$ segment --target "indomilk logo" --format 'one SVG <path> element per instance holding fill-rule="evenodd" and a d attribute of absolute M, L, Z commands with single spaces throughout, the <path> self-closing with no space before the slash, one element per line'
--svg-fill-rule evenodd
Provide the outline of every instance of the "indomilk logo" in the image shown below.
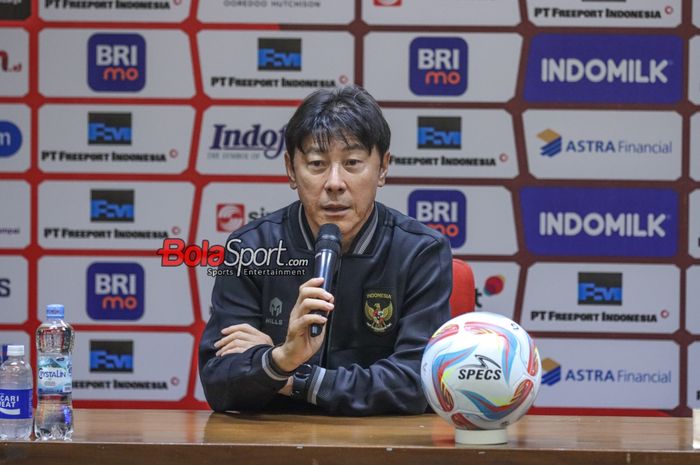
<path fill-rule="evenodd" d="M 133 340 L 121 340 L 117 341 L 111 340 L 90 340 L 90 372 L 108 372 L 133 373 L 134 369 L 133 364 Z"/>
<path fill-rule="evenodd" d="M 88 145 L 130 145 L 132 142 L 132 113 L 102 113 L 90 112 L 88 115 Z"/>
<path fill-rule="evenodd" d="M 138 92 L 144 88 L 146 80 L 146 44 L 144 39 L 140 34 L 126 33 L 95 33 L 88 40 L 88 84 L 92 90 L 100 92 L 104 91 L 113 92 Z"/>
<path fill-rule="evenodd" d="M 441 95 L 450 96 L 461 95 L 467 90 L 467 77 L 468 49 L 466 41 L 459 37 L 417 37 L 410 43 L 409 74 L 410 90 L 417 95 Z"/>
<path fill-rule="evenodd" d="M 678 242 L 678 193 L 671 189 L 573 188 L 527 187 L 522 189 L 520 194 L 526 245 L 533 253 L 547 255 L 620 256 L 645 257 L 669 257 L 676 254 Z"/>
<path fill-rule="evenodd" d="M 526 76 L 525 97 L 528 101 L 561 102 L 634 103 L 674 103 L 682 99 L 683 46 L 681 37 L 666 35 L 597 35 L 541 34 L 532 39 Z"/>
<path fill-rule="evenodd" d="M 448 238 L 452 248 L 460 248 L 466 241 L 466 225 L 467 203 L 465 195 L 459 190 L 415 190 L 409 194 L 408 203 L 408 214 L 429 227 L 438 231 Z"/>
<path fill-rule="evenodd" d="M 418 116 L 417 141 L 417 145 L 419 149 L 461 149 L 461 117 L 446 117 L 432 116 L 428 117 Z"/>
<path fill-rule="evenodd" d="M 545 156 L 552 157 L 558 154 L 562 151 L 562 139 L 561 135 L 550 129 L 541 132 L 536 136 L 545 142 L 545 145 L 542 146 L 540 151 L 541 155 Z"/>
<path fill-rule="evenodd" d="M 583 305 L 622 305 L 622 273 L 607 273 L 585 272 L 578 272 L 578 304 Z"/>
<path fill-rule="evenodd" d="M 301 50 L 301 38 L 258 38 L 258 71 L 301 71 L 302 67 Z"/>
<path fill-rule="evenodd" d="M 144 271 L 140 264 L 133 262 L 100 262 L 91 264 L 87 271 L 87 305 L 88 315 L 95 320 L 137 320 L 143 316 L 144 310 L 144 296 L 145 292 Z"/>
<path fill-rule="evenodd" d="M 250 129 L 245 130 L 237 128 L 230 129 L 224 124 L 214 124 L 214 134 L 210 150 L 244 151 L 251 152 L 260 152 L 268 159 L 276 159 L 284 150 L 284 133 L 287 126 L 283 126 L 279 129 L 262 129 L 261 124 L 253 124 Z"/>
<path fill-rule="evenodd" d="M 9 157 L 17 153 L 21 147 L 22 143 L 22 134 L 19 128 L 13 123 L 9 121 L 0 121 L 0 158 L 5 157 Z"/>
<path fill-rule="evenodd" d="M 91 222 L 134 222 L 135 214 L 134 190 L 103 190 L 93 189 L 91 192 L 91 199 L 90 216 Z"/>

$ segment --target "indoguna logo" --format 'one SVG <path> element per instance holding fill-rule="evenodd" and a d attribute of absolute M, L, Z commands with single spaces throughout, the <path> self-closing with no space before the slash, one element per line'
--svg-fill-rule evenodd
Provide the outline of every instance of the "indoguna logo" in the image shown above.
<path fill-rule="evenodd" d="M 455 190 L 416 190 L 410 193 L 408 200 L 408 214 L 429 227 L 438 231 L 448 238 L 452 248 L 458 248 L 466 243 L 466 225 L 467 203 L 465 195 L 461 191 Z"/>
<path fill-rule="evenodd" d="M 217 204 L 217 232 L 232 232 L 238 229 L 245 224 L 245 204 L 240 204 L 229 203 L 225 204 Z"/>
<path fill-rule="evenodd" d="M 88 315 L 94 320 L 138 320 L 144 315 L 144 303 L 145 285 L 144 270 L 140 264 L 131 262 L 100 262 L 91 264 L 87 271 L 87 305 Z"/>
<path fill-rule="evenodd" d="M 410 43 L 409 72 L 409 78 L 410 90 L 417 95 L 455 96 L 464 94 L 467 88 L 468 49 L 466 41 L 459 37 L 417 37 Z"/>
<path fill-rule="evenodd" d="M 541 132 L 536 136 L 545 142 L 545 145 L 542 146 L 540 152 L 542 156 L 552 157 L 560 153 L 562 149 L 562 139 L 561 135 L 550 129 Z"/>
<path fill-rule="evenodd" d="M 0 121 L 0 158 L 13 156 L 18 152 L 22 145 L 22 132 L 15 124 L 9 121 Z"/>
<path fill-rule="evenodd" d="M 418 116 L 417 139 L 417 147 L 420 149 L 455 149 L 459 150 L 462 146 L 461 117 L 456 117 Z"/>
<path fill-rule="evenodd" d="M 90 218 L 91 222 L 134 222 L 135 218 L 135 211 L 134 190 L 102 190 L 92 189 L 91 195 Z"/>
<path fill-rule="evenodd" d="M 622 273 L 608 273 L 578 272 L 578 305 L 611 305 L 622 306 Z"/>
<path fill-rule="evenodd" d="M 682 99 L 683 42 L 680 37 L 669 35 L 589 35 L 564 34 L 540 34 L 533 38 L 530 48 L 526 76 L 525 99 L 532 102 L 619 103 L 676 103 Z"/>
<path fill-rule="evenodd" d="M 553 157 L 561 153 L 582 154 L 622 154 L 620 155 L 667 154 L 672 153 L 673 149 L 673 140 L 661 140 L 653 142 L 636 142 L 625 139 L 570 139 L 565 142 L 560 134 L 551 129 L 547 129 L 537 134 L 537 137 L 546 143 L 540 149 L 541 156 Z"/>
<path fill-rule="evenodd" d="M 88 115 L 88 145 L 131 145 L 132 141 L 132 113 L 102 113 L 90 112 Z"/>
<path fill-rule="evenodd" d="M 257 67 L 259 71 L 301 71 L 302 67 L 301 38 L 258 38 L 258 65 Z"/>
<path fill-rule="evenodd" d="M 97 33 L 90 37 L 88 43 L 88 84 L 92 90 L 100 92 L 138 92 L 144 88 L 146 80 L 146 44 L 144 38 L 138 34 L 131 34 Z"/>
<path fill-rule="evenodd" d="M 21 62 L 11 62 L 9 54 L 6 50 L 0 50 L 0 71 L 7 73 L 21 72 L 23 67 Z"/>
<path fill-rule="evenodd" d="M 542 255 L 606 256 L 633 257 L 673 257 L 678 251 L 678 221 L 679 201 L 677 192 L 670 189 L 575 188 L 529 187 L 521 189 L 520 196 L 526 246 L 532 253 Z"/>
<path fill-rule="evenodd" d="M 222 158 L 246 158 L 252 154 L 254 159 L 261 154 L 266 158 L 270 160 L 278 158 L 284 151 L 285 145 L 284 136 L 286 125 L 279 128 L 264 128 L 261 124 L 257 123 L 247 128 L 230 128 L 225 124 L 214 124 L 214 133 L 209 150 L 223 151 L 230 152 L 230 156 L 225 154 Z"/>
<path fill-rule="evenodd" d="M 475 304 L 477 308 L 482 308 L 483 306 L 481 299 L 483 296 L 489 297 L 494 296 L 500 294 L 503 290 L 505 286 L 505 277 L 502 275 L 495 275 L 487 278 L 484 283 L 481 290 L 475 287 Z"/>
<path fill-rule="evenodd" d="M 90 372 L 107 373 L 133 373 L 134 369 L 133 356 L 133 340 L 90 340 Z"/>
<path fill-rule="evenodd" d="M 561 381 L 561 365 L 553 359 L 547 358 L 542 361 L 542 368 L 543 372 L 541 380 L 541 384 L 550 386 L 554 385 Z"/>

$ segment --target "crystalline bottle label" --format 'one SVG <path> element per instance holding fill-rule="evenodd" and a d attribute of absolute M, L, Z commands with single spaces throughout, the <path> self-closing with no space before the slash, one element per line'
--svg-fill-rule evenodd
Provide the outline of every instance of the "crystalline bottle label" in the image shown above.
<path fill-rule="evenodd" d="M 60 395 L 72 392 L 72 365 L 70 356 L 53 357 L 49 356 L 38 356 L 38 380 L 37 387 L 39 395 Z"/>

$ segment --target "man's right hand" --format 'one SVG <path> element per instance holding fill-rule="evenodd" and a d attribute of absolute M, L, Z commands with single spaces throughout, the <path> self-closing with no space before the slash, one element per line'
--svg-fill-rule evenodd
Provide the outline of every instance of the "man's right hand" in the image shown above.
<path fill-rule="evenodd" d="M 294 371 L 297 367 L 310 359 L 320 348 L 324 341 L 326 317 L 310 313 L 314 310 L 320 310 L 326 312 L 332 311 L 334 307 L 334 296 L 320 287 L 323 282 L 323 278 L 312 278 L 300 286 L 298 298 L 294 307 L 291 312 L 286 339 L 283 345 L 274 348 L 271 355 L 276 365 L 281 369 L 288 372 Z M 317 337 L 311 337 L 309 331 L 311 324 L 320 324 L 323 328 L 321 335 Z"/>

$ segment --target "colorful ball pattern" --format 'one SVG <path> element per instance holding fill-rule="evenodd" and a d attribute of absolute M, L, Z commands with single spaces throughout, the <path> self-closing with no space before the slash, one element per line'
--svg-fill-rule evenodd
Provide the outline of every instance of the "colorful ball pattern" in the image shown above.
<path fill-rule="evenodd" d="M 446 323 L 433 334 L 424 351 L 421 366 L 421 375 L 424 393 L 435 412 L 458 429 L 473 430 L 485 430 L 502 429 L 521 418 L 534 402 L 541 382 L 541 361 L 534 342 L 523 328 L 505 316 L 486 312 L 472 312 L 455 317 Z"/>

